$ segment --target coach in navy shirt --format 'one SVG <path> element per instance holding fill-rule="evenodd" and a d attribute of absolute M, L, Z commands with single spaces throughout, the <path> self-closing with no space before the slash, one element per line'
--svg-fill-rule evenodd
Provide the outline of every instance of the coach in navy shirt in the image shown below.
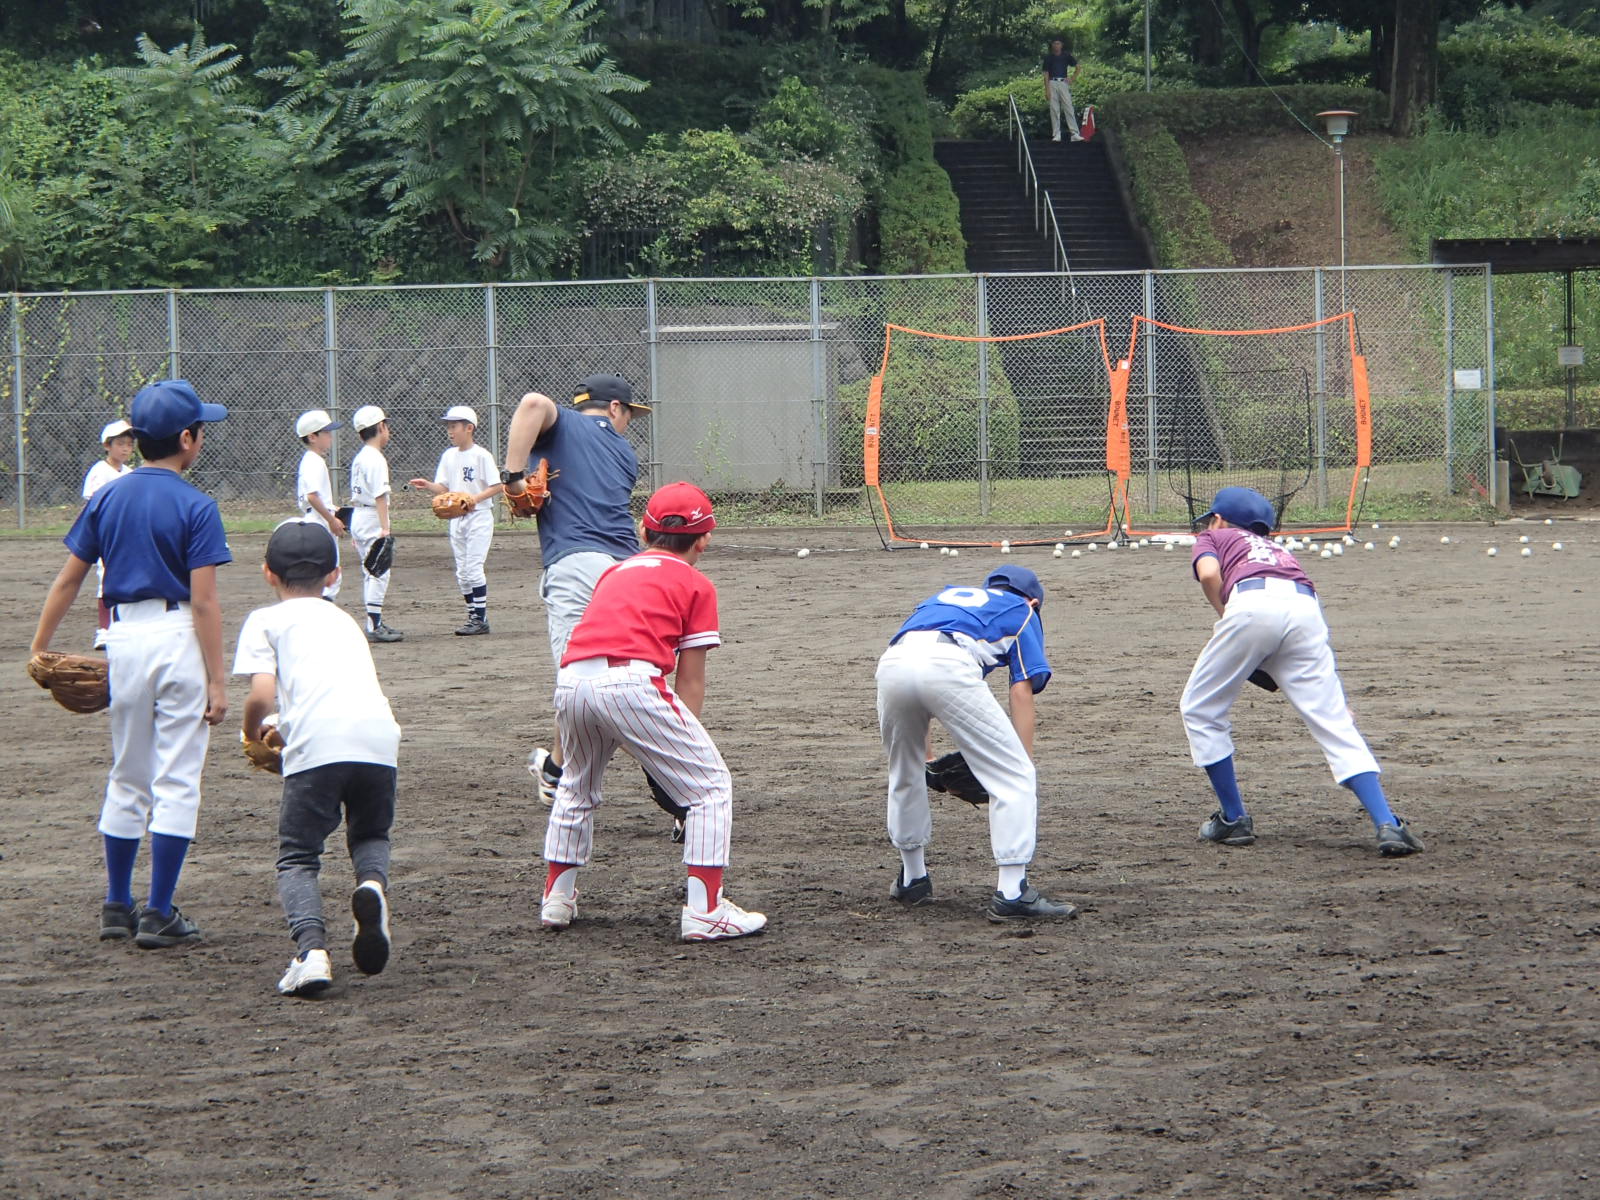
<path fill-rule="evenodd" d="M 1079 65 L 1071 53 L 1065 50 L 1062 40 L 1058 38 L 1051 42 L 1050 50 L 1043 58 L 1046 97 L 1049 107 L 1052 126 L 1052 141 L 1061 142 L 1061 120 L 1064 113 L 1071 132 L 1071 140 L 1075 142 L 1084 141 L 1078 125 L 1070 88 L 1078 73 Z"/>

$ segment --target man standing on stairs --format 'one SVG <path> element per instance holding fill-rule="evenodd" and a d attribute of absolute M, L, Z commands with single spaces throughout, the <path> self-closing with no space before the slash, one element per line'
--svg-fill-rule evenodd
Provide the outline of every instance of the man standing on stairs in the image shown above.
<path fill-rule="evenodd" d="M 1084 140 L 1080 132 L 1070 88 L 1078 73 L 1079 65 L 1074 56 L 1065 50 L 1062 39 L 1056 38 L 1051 42 L 1049 51 L 1043 58 L 1046 96 L 1050 112 L 1053 142 L 1062 141 L 1061 121 L 1063 112 L 1071 132 L 1071 141 L 1080 142 Z"/>

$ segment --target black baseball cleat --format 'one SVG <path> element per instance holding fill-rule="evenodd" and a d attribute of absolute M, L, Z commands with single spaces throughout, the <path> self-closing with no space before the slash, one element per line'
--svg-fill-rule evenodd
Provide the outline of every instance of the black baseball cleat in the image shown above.
<path fill-rule="evenodd" d="M 1077 907 L 1069 903 L 1050 900 L 1024 880 L 1022 891 L 1015 899 L 1007 899 L 997 890 L 993 893 L 986 910 L 986 917 L 990 922 L 999 923 L 1021 920 L 1074 918 L 1077 914 Z"/>
<path fill-rule="evenodd" d="M 138 946 L 145 949 L 155 949 L 166 948 L 200 941 L 202 937 L 200 929 L 174 906 L 169 914 L 163 914 L 156 910 L 148 908 L 142 910 L 135 939 Z"/>
<path fill-rule="evenodd" d="M 1425 846 L 1413 835 L 1404 820 L 1396 815 L 1394 824 L 1385 824 L 1380 826 L 1377 833 L 1377 843 L 1380 854 L 1387 857 L 1397 857 L 1422 852 Z"/>
<path fill-rule="evenodd" d="M 134 936 L 138 928 L 140 915 L 135 906 L 119 903 L 107 902 L 102 905 L 101 923 L 99 935 L 99 940 L 124 940 Z"/>
<path fill-rule="evenodd" d="M 930 875 L 925 874 L 917 879 L 907 882 L 904 877 L 904 867 L 898 874 L 890 894 L 892 899 L 909 907 L 920 906 L 931 902 L 933 895 Z"/>
<path fill-rule="evenodd" d="M 471 617 L 461 626 L 454 630 L 455 636 L 470 636 L 490 634 L 490 627 L 485 619 Z"/>
<path fill-rule="evenodd" d="M 380 621 L 377 625 L 366 630 L 367 640 L 372 643 L 393 643 L 402 641 L 404 637 L 403 633 L 390 627 Z"/>
<path fill-rule="evenodd" d="M 1235 821 L 1227 821 L 1218 809 L 1199 828 L 1199 837 L 1218 844 L 1239 847 L 1251 845 L 1256 840 L 1253 829 L 1253 820 L 1247 813 Z"/>

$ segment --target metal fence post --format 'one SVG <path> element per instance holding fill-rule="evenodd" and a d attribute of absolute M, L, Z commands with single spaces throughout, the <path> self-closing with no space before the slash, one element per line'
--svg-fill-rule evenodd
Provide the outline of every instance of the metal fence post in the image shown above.
<path fill-rule="evenodd" d="M 179 331 L 176 289 L 169 289 L 166 296 L 168 331 L 168 377 L 174 379 L 181 378 L 179 358 Z"/>
<path fill-rule="evenodd" d="M 1329 504 L 1327 469 L 1327 401 L 1328 391 L 1326 349 L 1326 327 L 1319 324 L 1316 329 L 1315 348 L 1315 364 L 1316 376 L 1314 388 L 1316 443 L 1316 501 L 1319 511 Z M 1320 322 L 1325 316 L 1324 294 L 1325 274 L 1322 268 L 1314 268 L 1314 320 Z"/>
<path fill-rule="evenodd" d="M 325 374 L 325 403 L 329 414 L 338 419 L 339 395 L 337 377 L 337 351 L 335 290 L 330 287 L 324 290 L 324 352 Z M 330 478 L 336 478 L 342 470 L 338 464 L 344 461 L 341 451 L 341 436 L 339 430 L 334 430 L 330 450 Z M 341 490 L 335 487 L 336 494 Z"/>
<path fill-rule="evenodd" d="M 810 335 L 815 438 L 814 443 L 814 515 L 820 519 L 824 513 L 827 476 L 827 460 L 826 399 L 824 383 L 823 360 L 824 349 L 821 339 L 821 293 L 820 280 L 814 276 L 810 281 Z"/>
<path fill-rule="evenodd" d="M 648 348 L 649 396 L 653 412 L 649 427 L 649 456 L 650 484 L 652 492 L 661 486 L 661 457 L 658 449 L 661 444 L 660 422 L 662 417 L 661 396 L 659 392 L 659 334 L 657 281 L 653 278 L 646 281 L 646 335 Z"/>
<path fill-rule="evenodd" d="M 978 427 L 979 487 L 980 516 L 989 516 L 991 503 L 989 469 L 990 465 L 989 426 L 989 365 L 988 342 L 978 341 Z M 976 278 L 977 324 L 976 332 L 979 338 L 988 337 L 987 302 L 987 277 L 980 273 Z"/>
<path fill-rule="evenodd" d="M 1145 394 L 1147 512 L 1155 512 L 1159 506 L 1157 480 L 1158 453 L 1157 406 L 1156 327 L 1152 325 L 1144 342 L 1145 364 Z M 1147 270 L 1143 275 L 1144 316 L 1150 321 L 1156 320 L 1155 305 L 1155 273 Z"/>
<path fill-rule="evenodd" d="M 1492 266 L 1486 264 L 1484 268 L 1485 309 L 1485 338 L 1488 398 L 1486 428 L 1489 468 L 1486 472 L 1489 476 L 1490 504 L 1496 507 L 1500 501 L 1498 494 L 1498 472 L 1495 468 L 1495 430 L 1497 422 L 1494 347 L 1494 300 Z"/>
<path fill-rule="evenodd" d="M 1444 405 L 1444 459 L 1446 491 L 1451 495 L 1455 494 L 1454 469 L 1454 431 L 1455 409 L 1454 354 L 1455 345 L 1454 326 L 1454 303 L 1453 272 L 1448 267 L 1444 271 L 1445 396 Z"/>
<path fill-rule="evenodd" d="M 501 461 L 498 391 L 498 356 L 497 295 L 494 283 L 484 285 L 484 300 L 486 355 L 486 388 L 490 430 L 489 447 L 491 453 L 497 463 Z"/>
<path fill-rule="evenodd" d="M 13 292 L 10 305 L 11 327 L 11 346 L 13 373 L 13 412 L 14 422 L 17 520 L 19 529 L 26 528 L 26 443 L 24 425 L 24 369 L 21 334 L 22 322 L 20 296 Z"/>

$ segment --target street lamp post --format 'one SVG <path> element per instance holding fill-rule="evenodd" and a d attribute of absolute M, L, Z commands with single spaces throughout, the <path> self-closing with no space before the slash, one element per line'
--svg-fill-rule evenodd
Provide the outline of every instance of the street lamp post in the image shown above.
<path fill-rule="evenodd" d="M 1345 199 L 1345 165 L 1342 150 L 1343 139 L 1349 134 L 1351 120 L 1358 114 L 1353 110 L 1327 110 L 1317 114 L 1333 144 L 1337 162 L 1338 232 L 1341 297 L 1341 311 L 1348 311 L 1346 288 L 1346 271 L 1347 249 Z"/>

